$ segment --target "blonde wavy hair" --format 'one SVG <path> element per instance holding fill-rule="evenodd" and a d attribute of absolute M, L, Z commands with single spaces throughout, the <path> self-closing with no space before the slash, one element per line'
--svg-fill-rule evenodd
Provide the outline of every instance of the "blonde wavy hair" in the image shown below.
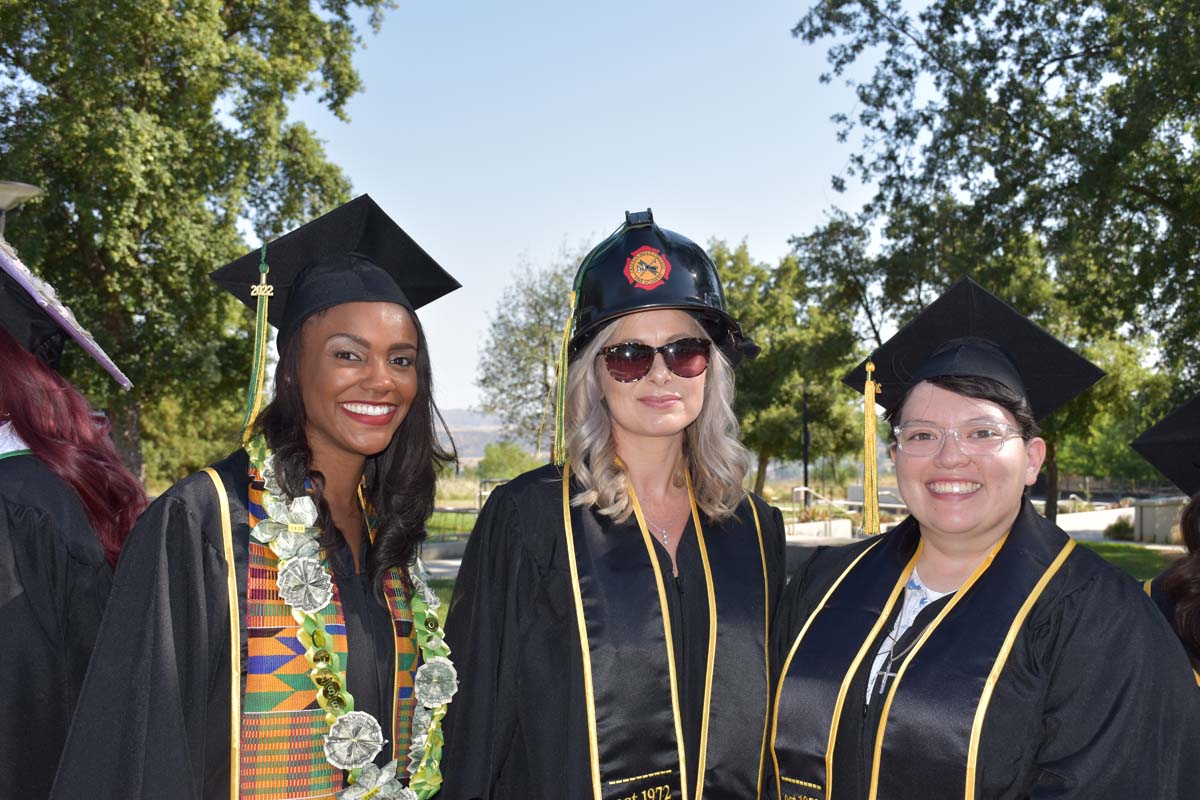
<path fill-rule="evenodd" d="M 633 512 L 627 475 L 618 462 L 610 415 L 604 398 L 599 370 L 605 369 L 597 357 L 621 319 L 604 326 L 568 366 L 565 411 L 571 476 L 583 488 L 571 498 L 574 506 L 596 505 L 600 513 L 618 522 L 626 522 Z M 690 469 L 697 506 L 708 518 L 718 520 L 731 516 L 744 494 L 742 484 L 748 469 L 749 453 L 739 440 L 739 426 L 732 409 L 735 387 L 732 365 L 714 344 L 706 372 L 703 405 L 699 417 L 685 429 L 684 467 Z M 695 326 L 697 335 L 707 336 L 699 322 L 689 315 Z M 681 472 L 673 478 L 681 486 L 685 479 Z"/>

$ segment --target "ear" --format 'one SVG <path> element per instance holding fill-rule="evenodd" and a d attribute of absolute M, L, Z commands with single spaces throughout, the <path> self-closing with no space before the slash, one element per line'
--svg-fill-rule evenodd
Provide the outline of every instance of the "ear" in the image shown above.
<path fill-rule="evenodd" d="M 1025 444 L 1027 459 L 1027 463 L 1025 481 L 1025 486 L 1032 486 L 1036 481 L 1042 465 L 1046 456 L 1046 444 L 1041 437 L 1036 437 Z"/>

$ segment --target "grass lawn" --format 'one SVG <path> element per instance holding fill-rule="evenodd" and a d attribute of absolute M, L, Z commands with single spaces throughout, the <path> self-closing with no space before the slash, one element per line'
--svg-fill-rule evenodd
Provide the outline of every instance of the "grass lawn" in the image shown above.
<path fill-rule="evenodd" d="M 1149 549 L 1138 545 L 1116 542 L 1101 542 L 1081 541 L 1077 543 L 1094 551 L 1106 560 L 1126 571 L 1140 581 L 1155 577 L 1180 556 L 1178 554 Z"/>

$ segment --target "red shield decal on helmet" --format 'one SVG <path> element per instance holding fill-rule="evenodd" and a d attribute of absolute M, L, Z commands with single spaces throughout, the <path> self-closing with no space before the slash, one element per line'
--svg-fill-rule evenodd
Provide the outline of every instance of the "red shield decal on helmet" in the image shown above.
<path fill-rule="evenodd" d="M 669 277 L 671 269 L 671 265 L 663 253 L 651 246 L 643 246 L 632 252 L 626 262 L 624 273 L 630 283 L 638 288 L 649 291 L 661 286 Z"/>

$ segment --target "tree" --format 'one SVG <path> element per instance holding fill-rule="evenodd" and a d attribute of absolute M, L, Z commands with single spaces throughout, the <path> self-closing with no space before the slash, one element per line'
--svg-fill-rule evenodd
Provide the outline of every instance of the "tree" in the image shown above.
<path fill-rule="evenodd" d="M 930 206 L 907 206 L 894 209 L 882 226 L 878 244 L 873 253 L 870 214 L 852 216 L 835 211 L 825 225 L 792 240 L 795 253 L 815 295 L 825 297 L 834 314 L 840 315 L 843 323 L 863 332 L 861 345 L 869 351 L 884 343 L 883 331 L 903 326 L 963 274 L 969 274 L 994 293 L 1074 348 L 1084 351 L 1096 335 L 1089 336 L 1080 307 L 1065 285 L 1055 281 L 1041 245 L 1032 235 L 1019 233 L 986 249 L 981 245 L 982 234 L 968 207 L 945 196 Z M 1100 385 L 1064 407 L 1042 423 L 1048 450 L 1044 468 L 1047 479 L 1046 516 L 1054 520 L 1057 508 L 1059 464 L 1058 446 L 1074 437 L 1087 437 L 1093 419 L 1120 394 L 1122 384 L 1118 381 Z"/>
<path fill-rule="evenodd" d="M 141 415 L 171 396 L 189 413 L 205 409 L 243 390 L 250 360 L 249 316 L 210 284 L 206 273 L 248 249 L 238 231 L 238 221 L 248 219 L 261 237 L 272 236 L 347 199 L 349 183 L 305 125 L 287 122 L 287 104 L 301 92 L 319 91 L 322 103 L 344 120 L 346 101 L 362 86 L 350 60 L 360 39 L 350 13 L 366 8 L 371 28 L 378 29 L 387 0 L 320 0 L 316 3 L 159 3 L 82 0 L 70 3 L 5 3 L 0 6 L 0 156 L 7 178 L 29 181 L 47 189 L 43 201 L 28 205 L 11 237 L 25 261 L 55 284 L 80 317 L 133 380 L 136 390 L 125 396 L 76 356 L 66 365 L 73 379 L 100 405 L 107 405 L 120 453 L 135 470 L 141 469 Z"/>
<path fill-rule="evenodd" d="M 1158 471 L 1128 445 L 1138 435 L 1172 410 L 1170 379 L 1167 375 L 1151 370 L 1142 362 L 1148 347 L 1144 341 L 1131 342 L 1113 337 L 1095 343 L 1089 349 L 1089 356 L 1109 374 L 1097 388 L 1099 410 L 1087 428 L 1064 442 L 1059 454 L 1062 468 L 1072 474 L 1104 478 L 1154 482 L 1160 480 Z"/>
<path fill-rule="evenodd" d="M 572 279 L 583 254 L 581 250 L 573 252 L 564 248 L 552 264 L 536 267 L 527 263 L 519 266 L 514 282 L 503 291 L 492 318 L 479 358 L 476 385 L 483 391 L 479 410 L 499 416 L 504 434 L 515 441 L 532 445 L 538 455 L 548 448 L 553 436 L 552 392 L 564 327 L 570 312 L 569 301 Z"/>
<path fill-rule="evenodd" d="M 812 435 L 811 460 L 823 455 L 840 456 L 853 451 L 855 444 L 854 423 L 846 402 L 851 396 L 838 382 L 853 354 L 854 340 L 846 319 L 829 313 L 819 305 L 809 303 L 808 287 L 795 259 L 786 257 L 775 268 L 752 260 L 745 241 L 734 250 L 720 240 L 709 242 L 709 250 L 723 281 L 728 310 L 763 350 L 757 358 L 738 367 L 735 410 L 740 422 L 743 441 L 758 456 L 754 491 L 762 493 L 768 463 L 772 458 L 800 459 L 804 451 L 803 403 L 807 393 L 809 428 Z"/>
<path fill-rule="evenodd" d="M 876 186 L 877 193 L 865 212 L 874 221 L 923 207 L 932 211 L 942 198 L 955 197 L 963 220 L 974 230 L 965 258 L 991 253 L 1006 243 L 1031 235 L 1076 308 L 1078 323 L 1095 333 L 1125 325 L 1158 332 L 1162 358 L 1194 386 L 1200 379 L 1200 364 L 1191 355 L 1200 334 L 1200 198 L 1195 178 L 1200 171 L 1197 125 L 1200 121 L 1200 6 L 1190 0 L 934 0 L 916 13 L 902 0 L 831 0 L 814 4 L 792 31 L 807 43 L 829 40 L 827 82 L 836 76 L 865 75 L 850 81 L 858 101 L 854 114 L 835 115 L 843 141 L 858 130 L 863 142 L 845 174 L 833 176 L 836 189 L 850 176 Z"/>
<path fill-rule="evenodd" d="M 478 465 L 479 477 L 483 479 L 509 479 L 540 466 L 542 462 L 519 445 L 508 440 L 486 444 L 485 453 Z"/>

